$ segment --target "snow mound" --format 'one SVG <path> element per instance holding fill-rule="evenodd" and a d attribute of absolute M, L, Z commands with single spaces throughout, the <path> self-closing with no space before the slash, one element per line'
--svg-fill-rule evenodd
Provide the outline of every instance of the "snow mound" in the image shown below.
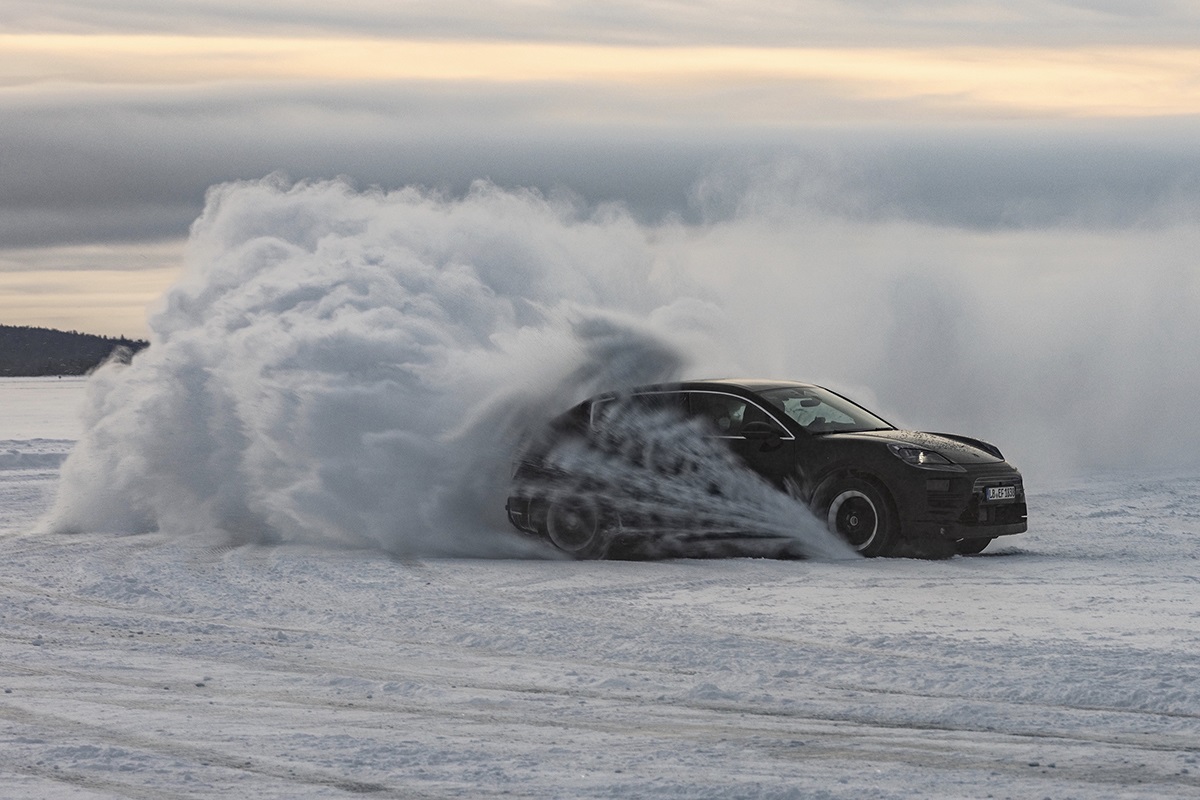
<path fill-rule="evenodd" d="M 0 440 L 0 470 L 57 470 L 66 458 L 74 442 L 69 440 L 41 439 L 31 440 Z"/>

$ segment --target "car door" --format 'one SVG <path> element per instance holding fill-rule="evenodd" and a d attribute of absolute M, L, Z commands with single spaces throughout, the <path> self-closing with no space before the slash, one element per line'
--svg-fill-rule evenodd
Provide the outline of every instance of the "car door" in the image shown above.
<path fill-rule="evenodd" d="M 741 396 L 718 391 L 694 390 L 687 393 L 687 411 L 690 417 L 701 421 L 711 436 L 721 440 L 744 464 L 774 485 L 783 488 L 786 480 L 794 475 L 795 463 L 795 439 L 774 416 L 758 404 Z M 763 438 L 763 431 L 768 431 L 772 434 Z"/>

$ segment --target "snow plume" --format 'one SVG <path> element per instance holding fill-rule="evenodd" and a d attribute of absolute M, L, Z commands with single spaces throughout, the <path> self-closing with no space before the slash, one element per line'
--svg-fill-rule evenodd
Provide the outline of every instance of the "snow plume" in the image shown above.
<path fill-rule="evenodd" d="M 696 322 L 712 310 L 657 286 L 645 232 L 618 211 L 583 217 L 571 205 L 479 184 L 463 199 L 449 200 L 417 190 L 360 193 L 340 182 L 289 185 L 278 179 L 216 187 L 193 229 L 187 273 L 152 319 L 152 347 L 128 364 L 108 364 L 90 379 L 84 436 L 67 462 L 50 524 L 58 530 L 225 532 L 242 541 L 316 541 L 382 548 L 401 555 L 518 553 L 530 547 L 507 529 L 503 508 L 514 445 L 526 432 L 591 392 L 679 375 L 689 335 L 701 336 Z"/>
<path fill-rule="evenodd" d="M 514 458 L 522 442 L 554 415 L 598 391 L 681 377 L 688 352 L 700 349 L 717 309 L 688 295 L 662 275 L 646 230 L 615 209 L 585 215 L 572 205 L 479 183 L 466 197 L 451 200 L 418 190 L 358 192 L 340 181 L 293 185 L 274 179 L 215 187 L 191 235 L 188 271 L 152 320 L 152 346 L 127 364 L 110 363 L 90 378 L 84 436 L 63 468 L 59 497 L 48 522 L 56 530 L 162 531 L 174 534 L 225 534 L 240 542 L 304 541 L 379 548 L 400 555 L 512 555 L 548 551 L 512 531 L 503 514 Z"/>

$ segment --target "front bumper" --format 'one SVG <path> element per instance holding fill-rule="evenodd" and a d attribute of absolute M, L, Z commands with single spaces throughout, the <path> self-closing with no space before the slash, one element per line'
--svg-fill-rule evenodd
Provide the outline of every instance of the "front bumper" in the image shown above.
<path fill-rule="evenodd" d="M 1028 528 L 1026 521 L 1011 524 L 979 526 L 928 520 L 919 520 L 911 523 L 905 534 L 910 538 L 937 538 L 955 541 L 976 538 L 992 538 L 1026 532 Z"/>
<path fill-rule="evenodd" d="M 1027 511 L 1023 482 L 1019 472 L 1010 467 L 1002 470 L 974 471 L 962 476 L 931 478 L 926 481 L 924 497 L 917 504 L 904 533 L 911 538 L 938 538 L 952 540 L 995 537 L 1022 533 L 1028 530 Z M 1000 500 L 988 500 L 986 494 L 988 487 L 1015 486 L 1015 497 Z"/>

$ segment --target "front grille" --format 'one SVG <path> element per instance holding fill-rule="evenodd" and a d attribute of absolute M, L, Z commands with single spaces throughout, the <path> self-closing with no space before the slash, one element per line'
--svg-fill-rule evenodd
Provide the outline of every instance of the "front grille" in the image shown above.
<path fill-rule="evenodd" d="M 1019 477 L 1011 473 L 980 476 L 974 481 L 970 498 L 958 521 L 965 526 L 1011 525 L 1023 522 L 1027 516 L 1027 509 L 1022 481 Z M 990 501 L 985 500 L 985 489 L 995 486 L 1016 486 L 1016 497 L 1010 500 Z"/>

